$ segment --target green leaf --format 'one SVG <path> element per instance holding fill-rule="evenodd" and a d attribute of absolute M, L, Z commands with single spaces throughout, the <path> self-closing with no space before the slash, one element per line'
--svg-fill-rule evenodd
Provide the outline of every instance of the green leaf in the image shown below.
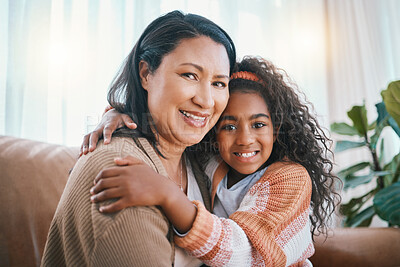
<path fill-rule="evenodd" d="M 383 137 L 382 140 L 380 147 L 379 156 L 379 157 L 378 161 L 380 166 L 382 166 L 384 163 L 384 154 L 385 144 L 384 146 L 385 142 Z"/>
<path fill-rule="evenodd" d="M 370 163 L 368 162 L 362 162 L 351 166 L 338 172 L 338 176 L 344 180 L 348 176 L 356 172 L 366 168 L 366 167 L 370 166 Z"/>
<path fill-rule="evenodd" d="M 388 114 L 381 120 L 380 121 L 375 129 L 375 132 L 373 136 L 371 136 L 370 143 L 370 145 L 372 149 L 376 149 L 377 144 L 380 136 L 382 132 L 383 128 L 389 125 L 388 122 L 389 117 L 390 119 L 390 115 Z"/>
<path fill-rule="evenodd" d="M 336 144 L 335 148 L 335 152 L 337 153 L 350 149 L 364 146 L 367 143 L 363 142 L 345 141 L 337 141 Z"/>
<path fill-rule="evenodd" d="M 340 211 L 341 209 L 342 214 L 349 218 L 353 217 L 355 215 L 365 202 L 366 202 L 376 193 L 376 189 L 373 190 L 358 198 L 354 198 L 350 200 L 347 204 L 341 204 Z"/>
<path fill-rule="evenodd" d="M 351 110 L 347 113 L 349 117 L 353 122 L 354 127 L 356 128 L 358 133 L 362 136 L 365 136 L 368 130 L 368 126 L 367 113 L 365 106 L 365 105 L 361 106 L 353 106 Z"/>
<path fill-rule="evenodd" d="M 349 226 L 353 227 L 362 226 L 369 226 L 372 220 L 372 217 L 376 214 L 375 211 L 374 206 L 370 206 L 359 213 L 350 219 L 348 220 L 346 220 L 346 225 Z"/>
<path fill-rule="evenodd" d="M 375 128 L 377 125 L 377 121 L 375 121 L 371 123 L 368 127 L 368 131 L 375 129 Z"/>
<path fill-rule="evenodd" d="M 390 174 L 384 176 L 384 183 L 385 187 L 386 187 L 398 181 L 400 177 L 400 169 L 399 171 L 400 165 L 400 153 L 395 156 L 394 156 L 390 162 L 385 165 L 383 169 L 390 172 Z"/>
<path fill-rule="evenodd" d="M 378 126 L 383 120 L 385 124 L 384 125 L 380 130 L 382 130 L 384 126 L 390 125 L 397 134 L 399 137 L 400 135 L 400 128 L 396 122 L 391 115 L 387 112 L 386 107 L 384 102 L 381 102 L 375 105 L 377 109 L 378 115 L 377 121 L 376 122 Z"/>
<path fill-rule="evenodd" d="M 356 128 L 347 124 L 348 123 L 332 123 L 331 126 L 331 131 L 337 133 L 341 135 L 345 135 L 352 136 L 357 135 L 359 134 Z"/>
<path fill-rule="evenodd" d="M 384 102 L 380 102 L 380 103 L 375 104 L 376 110 L 377 108 L 378 117 L 376 121 L 377 125 L 378 124 L 383 120 L 389 115 L 386 109 Z"/>
<path fill-rule="evenodd" d="M 389 113 L 396 123 L 397 125 L 397 129 L 400 125 L 400 80 L 398 81 L 394 81 L 389 84 L 387 89 L 382 91 L 381 94 L 386 107 L 387 112 Z M 400 136 L 400 132 L 395 129 L 396 127 L 394 129 L 399 136 Z"/>
<path fill-rule="evenodd" d="M 368 183 L 374 178 L 379 176 L 383 176 L 393 173 L 390 171 L 379 171 L 377 172 L 372 172 L 366 175 L 357 176 L 351 175 L 347 176 L 345 180 L 344 187 L 346 189 L 350 188 L 354 188 L 358 186 L 359 185 Z"/>
<path fill-rule="evenodd" d="M 400 226 L 400 182 L 396 182 L 390 186 L 379 191 L 375 196 L 373 201 L 376 212 L 383 220 L 387 221 L 391 224 Z"/>
<path fill-rule="evenodd" d="M 393 118 L 393 117 L 390 116 L 388 122 L 388 123 L 393 129 L 397 134 L 400 138 L 400 128 L 399 126 Z"/>

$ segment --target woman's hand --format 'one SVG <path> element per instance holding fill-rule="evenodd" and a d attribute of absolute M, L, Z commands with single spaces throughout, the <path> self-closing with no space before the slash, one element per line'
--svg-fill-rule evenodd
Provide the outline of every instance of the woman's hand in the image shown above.
<path fill-rule="evenodd" d="M 100 212 L 109 213 L 119 211 L 130 206 L 141 206 L 162 205 L 166 200 L 169 188 L 177 186 L 165 177 L 155 172 L 153 169 L 143 162 L 130 156 L 123 158 L 117 158 L 113 161 L 119 166 L 109 168 L 102 171 L 97 175 L 94 181 L 94 185 L 90 191 L 91 195 L 91 201 L 95 203 L 115 198 L 119 198 L 117 201 L 105 206 L 100 207 Z"/>
<path fill-rule="evenodd" d="M 93 131 L 89 133 L 84 136 L 82 144 L 81 144 L 79 156 L 86 154 L 95 150 L 97 142 L 101 136 L 104 136 L 104 144 L 110 143 L 112 133 L 117 129 L 126 126 L 131 129 L 136 129 L 137 126 L 128 115 L 119 113 L 119 112 L 113 109 L 106 110 L 100 122 Z"/>

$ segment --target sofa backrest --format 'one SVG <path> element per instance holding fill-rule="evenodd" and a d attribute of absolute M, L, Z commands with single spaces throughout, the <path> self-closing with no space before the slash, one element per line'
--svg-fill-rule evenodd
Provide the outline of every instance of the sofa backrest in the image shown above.
<path fill-rule="evenodd" d="M 6 136 L 0 136 L 0 251 L 0 266 L 39 266 L 46 240 L 49 226 L 69 175 L 70 170 L 77 160 L 79 148 L 74 148 Z"/>

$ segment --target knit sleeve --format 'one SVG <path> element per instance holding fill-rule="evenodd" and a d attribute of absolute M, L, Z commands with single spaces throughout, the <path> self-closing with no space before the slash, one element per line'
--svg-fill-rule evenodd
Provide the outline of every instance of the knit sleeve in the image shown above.
<path fill-rule="evenodd" d="M 199 258 L 207 264 L 213 266 L 280 266 L 301 265 L 306 259 L 312 255 L 314 250 L 311 238 L 309 216 L 309 209 L 311 197 L 311 180 L 306 170 L 301 165 L 290 163 L 277 163 L 270 166 L 259 181 L 251 188 L 244 198 L 238 210 L 227 219 L 220 218 L 207 212 L 198 202 L 198 213 L 192 228 L 188 235 L 182 238 L 175 237 L 176 244 L 182 247 L 194 256 Z"/>

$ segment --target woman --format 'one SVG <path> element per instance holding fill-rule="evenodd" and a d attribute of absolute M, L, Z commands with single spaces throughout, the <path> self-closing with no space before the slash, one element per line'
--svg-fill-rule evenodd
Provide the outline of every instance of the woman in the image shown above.
<path fill-rule="evenodd" d="M 187 255 L 174 247 L 169 222 L 158 208 L 154 206 L 129 208 L 111 215 L 106 215 L 99 212 L 99 205 L 88 202 L 93 179 L 101 170 L 114 165 L 113 158 L 130 155 L 144 161 L 157 172 L 170 179 L 193 199 L 201 199 L 208 193 L 201 181 L 197 182 L 191 170 L 190 163 L 186 161 L 183 152 L 189 146 L 199 143 L 210 129 L 214 126 L 225 107 L 229 96 L 228 89 L 229 78 L 235 62 L 235 48 L 230 38 L 222 29 L 212 22 L 200 16 L 174 11 L 154 20 L 145 30 L 128 56 L 122 69 L 114 81 L 108 95 L 109 102 L 118 111 L 134 117 L 138 127 L 136 131 L 120 132 L 119 137 L 107 146 L 99 146 L 95 152 L 80 158 L 72 172 L 62 196 L 51 225 L 42 261 L 42 266 L 170 266 L 201 265 L 200 261 Z"/>

